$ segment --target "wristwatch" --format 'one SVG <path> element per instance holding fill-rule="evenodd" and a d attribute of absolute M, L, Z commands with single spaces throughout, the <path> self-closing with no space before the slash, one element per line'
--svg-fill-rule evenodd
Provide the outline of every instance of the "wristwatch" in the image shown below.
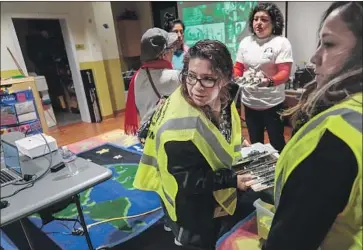
<path fill-rule="evenodd" d="M 269 82 L 267 86 L 268 87 L 273 87 L 274 85 L 274 83 L 272 79 L 268 78 Z"/>

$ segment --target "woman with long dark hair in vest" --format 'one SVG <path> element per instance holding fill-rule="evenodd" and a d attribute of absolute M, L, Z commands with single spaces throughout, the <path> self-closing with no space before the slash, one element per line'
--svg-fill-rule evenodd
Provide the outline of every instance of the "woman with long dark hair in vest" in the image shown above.
<path fill-rule="evenodd" d="M 276 166 L 275 189 L 275 203 L 276 211 L 264 250 L 355 250 L 362 249 L 362 86 L 362 28 L 363 6 L 362 2 L 334 2 L 328 9 L 324 15 L 319 32 L 319 45 L 311 61 L 316 67 L 316 79 L 306 86 L 306 90 L 297 106 L 285 112 L 287 116 L 291 115 L 295 133 L 282 152 Z"/>

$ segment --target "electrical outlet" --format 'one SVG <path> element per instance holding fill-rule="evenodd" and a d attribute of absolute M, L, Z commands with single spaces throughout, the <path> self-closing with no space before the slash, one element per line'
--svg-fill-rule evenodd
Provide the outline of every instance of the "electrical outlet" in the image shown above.
<path fill-rule="evenodd" d="M 85 49 L 85 45 L 83 44 L 76 44 L 76 50 L 84 50 Z"/>

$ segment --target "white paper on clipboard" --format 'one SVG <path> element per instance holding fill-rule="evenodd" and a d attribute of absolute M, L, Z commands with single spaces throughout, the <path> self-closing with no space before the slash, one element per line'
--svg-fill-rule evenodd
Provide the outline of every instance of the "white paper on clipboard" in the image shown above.
<path fill-rule="evenodd" d="M 272 155 L 276 157 L 277 159 L 279 156 L 278 151 L 273 148 L 271 144 L 269 144 L 255 143 L 248 147 L 245 147 L 241 149 L 242 156 L 242 160 L 245 156 L 246 158 L 250 152 L 251 153 L 253 151 L 266 152 L 266 155 Z M 269 188 L 273 187 L 273 184 L 267 185 L 261 183 L 263 182 L 256 182 L 258 183 L 252 185 L 251 188 L 253 191 L 257 192 L 262 191 Z"/>
<path fill-rule="evenodd" d="M 268 155 L 269 154 L 272 154 L 277 153 L 277 150 L 274 149 L 271 144 L 269 144 L 255 143 L 248 147 L 244 147 L 241 149 L 242 157 L 243 158 L 244 158 L 250 153 L 253 151 L 258 151 L 261 153 L 266 151 Z"/>

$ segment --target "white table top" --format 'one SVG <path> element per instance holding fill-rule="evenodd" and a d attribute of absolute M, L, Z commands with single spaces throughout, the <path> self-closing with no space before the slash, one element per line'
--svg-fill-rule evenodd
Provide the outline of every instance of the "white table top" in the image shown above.
<path fill-rule="evenodd" d="M 11 197 L 3 199 L 8 201 L 9 205 L 5 208 L 1 209 L 1 217 L 0 224 L 3 226 L 28 216 L 65 199 L 74 195 L 75 195 L 112 177 L 112 171 L 96 164 L 85 160 L 81 158 L 77 158 L 75 162 L 78 168 L 79 172 L 77 175 L 71 177 L 67 177 L 69 171 L 67 167 L 65 167 L 57 172 L 53 173 L 50 172 L 41 179 L 35 183 L 33 187 L 24 190 Z M 32 167 L 38 170 L 40 175 L 49 165 L 49 162 L 44 156 L 36 159 L 29 161 L 29 167 Z M 15 191 L 23 187 L 23 186 L 9 185 L 1 188 L 1 197 L 10 195 Z"/>

